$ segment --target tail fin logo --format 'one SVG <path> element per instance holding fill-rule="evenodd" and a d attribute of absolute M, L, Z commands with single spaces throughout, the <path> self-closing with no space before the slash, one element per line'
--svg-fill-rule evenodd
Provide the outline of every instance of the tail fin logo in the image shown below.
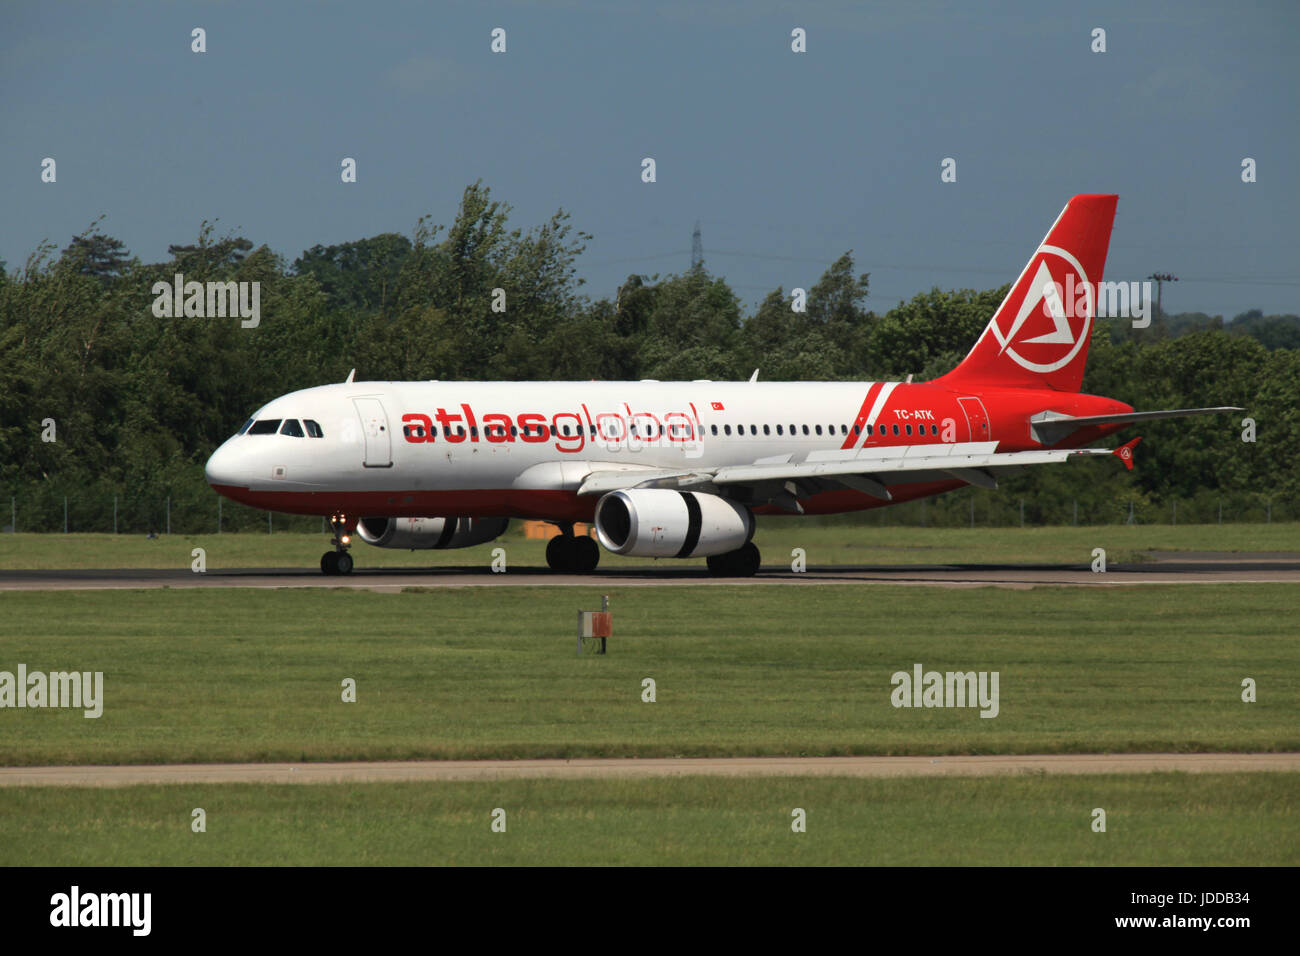
<path fill-rule="evenodd" d="M 1081 264 L 1071 253 L 1059 247 L 1045 244 L 1041 246 L 1009 294 L 998 314 L 1002 321 L 1014 314 L 1010 328 L 1004 331 L 997 318 L 989 326 L 1000 346 L 1000 354 L 1004 353 L 1026 370 L 1036 373 L 1050 373 L 1067 366 L 1087 343 L 1095 310 L 1095 293 Z"/>

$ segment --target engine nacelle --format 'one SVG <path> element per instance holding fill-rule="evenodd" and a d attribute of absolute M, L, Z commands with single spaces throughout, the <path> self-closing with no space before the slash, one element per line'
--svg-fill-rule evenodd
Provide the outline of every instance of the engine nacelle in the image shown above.
<path fill-rule="evenodd" d="M 597 504 L 594 523 L 600 544 L 612 553 L 641 557 L 689 557 L 717 555 L 739 549 L 749 541 L 755 530 L 754 518 L 748 508 L 716 495 L 660 489 L 633 489 L 607 493 Z"/>
<path fill-rule="evenodd" d="M 361 518 L 357 524 L 357 532 L 366 543 L 383 548 L 402 548 L 415 550 L 463 548 L 489 542 L 505 532 L 509 518 L 482 518 L 464 517 L 432 518 L 389 518 Z"/>

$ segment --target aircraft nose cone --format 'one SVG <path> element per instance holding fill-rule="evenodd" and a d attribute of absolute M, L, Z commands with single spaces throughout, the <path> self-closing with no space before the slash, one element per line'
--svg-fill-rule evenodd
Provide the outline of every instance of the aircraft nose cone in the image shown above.
<path fill-rule="evenodd" d="M 214 487 L 238 485 L 242 483 L 238 460 L 239 456 L 230 446 L 228 441 L 217 449 L 209 458 L 205 467 L 205 476 L 208 483 Z"/>

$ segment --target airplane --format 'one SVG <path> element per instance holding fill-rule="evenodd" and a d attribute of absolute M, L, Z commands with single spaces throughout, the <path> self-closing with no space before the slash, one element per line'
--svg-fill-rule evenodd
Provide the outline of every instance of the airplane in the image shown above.
<path fill-rule="evenodd" d="M 1115 454 L 1131 470 L 1137 437 L 1115 449 L 1084 447 L 1138 422 L 1241 410 L 1229 407 L 1137 411 L 1119 400 L 1079 392 L 1118 196 L 1078 194 L 1068 201 L 969 353 L 955 369 L 929 382 L 758 382 L 757 373 L 748 382 L 357 382 L 353 380 L 296 391 L 268 402 L 209 458 L 205 478 L 218 493 L 258 509 L 329 517 L 332 547 L 319 561 L 324 574 L 349 574 L 352 534 L 377 547 L 421 549 L 464 548 L 497 539 L 513 518 L 543 520 L 559 527 L 546 549 L 547 566 L 559 572 L 592 572 L 598 565 L 601 547 L 615 554 L 659 558 L 703 558 L 716 576 L 751 576 L 761 567 L 754 536 L 756 517 L 778 514 L 824 515 L 894 505 L 972 485 L 996 489 L 998 476 L 1030 466 Z M 597 538 L 573 534 L 578 522 L 592 523 Z"/>

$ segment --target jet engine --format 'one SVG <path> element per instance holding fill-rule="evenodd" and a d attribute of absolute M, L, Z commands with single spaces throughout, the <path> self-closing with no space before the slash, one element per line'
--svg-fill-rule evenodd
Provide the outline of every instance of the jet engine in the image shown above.
<path fill-rule="evenodd" d="M 496 538 L 506 530 L 509 518 L 439 517 L 393 518 L 378 517 L 359 519 L 356 528 L 361 538 L 369 544 L 384 548 L 402 548 L 415 550 L 463 548 L 485 543 Z"/>
<path fill-rule="evenodd" d="M 594 523 L 600 544 L 612 553 L 641 557 L 682 557 L 711 556 L 735 551 L 748 543 L 754 533 L 755 521 L 748 508 L 716 495 L 663 489 L 632 489 L 607 493 L 597 504 Z"/>

